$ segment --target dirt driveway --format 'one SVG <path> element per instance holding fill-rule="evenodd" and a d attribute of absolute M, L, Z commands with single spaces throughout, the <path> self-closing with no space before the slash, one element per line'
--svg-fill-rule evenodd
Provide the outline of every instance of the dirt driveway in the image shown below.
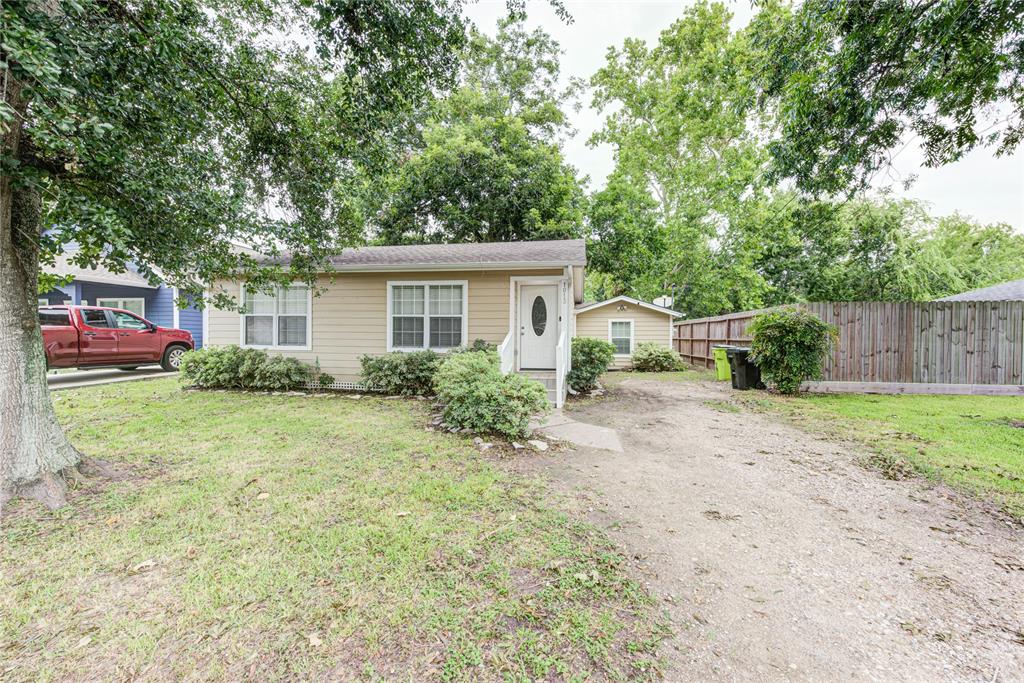
<path fill-rule="evenodd" d="M 572 493 L 591 520 L 605 527 L 636 564 L 636 573 L 662 601 L 674 624 L 675 636 L 665 647 L 667 680 L 928 680 L 1024 681 L 1024 531 L 945 488 L 914 481 L 891 482 L 857 464 L 859 454 L 851 447 L 820 439 L 763 415 L 719 412 L 713 402 L 728 397 L 728 391 L 715 384 L 628 379 L 607 399 L 569 410 L 576 419 L 619 429 L 624 453 L 584 449 L 548 455 L 537 463 L 560 488 Z"/>

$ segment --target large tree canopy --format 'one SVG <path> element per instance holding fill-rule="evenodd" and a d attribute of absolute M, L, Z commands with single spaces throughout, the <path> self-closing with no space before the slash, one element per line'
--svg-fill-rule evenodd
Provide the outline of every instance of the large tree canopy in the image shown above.
<path fill-rule="evenodd" d="M 933 298 L 1021 276 L 1023 238 L 1004 226 L 981 226 L 957 216 L 934 220 L 920 203 L 840 194 L 857 192 L 885 161 L 905 132 L 918 131 L 925 139 L 933 164 L 952 160 L 974 145 L 991 142 L 1008 151 L 1018 142 L 1022 109 L 1020 2 L 837 2 L 809 0 L 792 12 L 767 2 L 747 30 L 730 32 L 728 10 L 719 3 L 697 3 L 650 45 L 636 39 L 608 52 L 607 64 L 593 76 L 594 105 L 611 111 L 593 142 L 613 144 L 616 166 L 605 187 L 594 195 L 588 209 L 591 264 L 590 294 L 628 294 L 642 298 L 673 294 L 676 308 L 692 317 L 805 300 L 916 300 Z M 993 103 L 1012 108 L 1008 127 L 986 140 L 978 111 Z M 796 178 L 796 191 L 780 190 L 784 178 Z M 961 36 L 954 27 L 976 34 Z"/>
<path fill-rule="evenodd" d="M 723 4 L 698 3 L 662 33 L 653 48 L 634 38 L 608 51 L 607 62 L 592 78 L 595 107 L 609 111 L 603 128 L 592 137 L 592 144 L 609 143 L 614 147 L 616 165 L 607 189 L 597 195 L 591 211 L 592 248 L 617 283 L 612 287 L 646 298 L 675 291 L 681 307 L 694 315 L 737 303 L 732 297 L 757 291 L 736 262 L 722 260 L 723 238 L 732 225 L 749 213 L 749 199 L 761 196 L 765 155 L 758 141 L 756 120 L 752 116 L 751 68 L 754 62 L 747 35 L 729 31 L 730 14 Z M 646 239 L 631 239 L 611 232 L 635 233 L 642 224 Z M 620 247 L 626 250 L 609 259 L 602 255 Z M 637 264 L 646 264 L 642 275 L 631 270 Z"/>
<path fill-rule="evenodd" d="M 0 3 L 0 65 L 2 69 L 0 215 L 0 411 L 0 505 L 19 492 L 57 505 L 63 500 L 60 471 L 77 464 L 79 456 L 63 436 L 53 414 L 45 381 L 45 363 L 35 307 L 39 264 L 73 240 L 79 247 L 74 259 L 82 266 L 102 264 L 116 271 L 132 260 L 151 278 L 155 270 L 189 294 L 200 295 L 204 284 L 232 271 L 259 285 L 291 277 L 308 278 L 329 253 L 360 238 L 361 225 L 353 215 L 351 187 L 382 164 L 395 128 L 432 93 L 449 87 L 466 41 L 460 0 L 28 0 Z M 270 252 L 292 250 L 291 273 L 261 266 L 231 246 L 237 240 Z"/>
<path fill-rule="evenodd" d="M 780 137 L 770 146 L 778 177 L 794 178 L 801 191 L 832 193 L 863 189 L 879 169 L 887 165 L 903 139 L 919 136 L 928 166 L 954 162 L 976 146 L 987 145 L 1004 154 L 1016 148 L 1024 134 L 1024 0 L 920 0 L 916 2 L 805 0 L 788 16 L 762 10 L 755 19 L 753 35 L 767 57 L 759 72 L 762 102 L 778 114 Z"/>
<path fill-rule="evenodd" d="M 574 98 L 581 85 L 571 79 L 565 88 L 559 84 L 560 47 L 543 30 L 526 31 L 519 19 L 500 22 L 495 39 L 475 32 L 462 56 L 461 78 L 455 89 L 424 112 L 422 137 L 397 162 L 385 181 L 367 191 L 370 235 L 385 244 L 417 242 L 480 242 L 566 238 L 578 235 L 582 226 L 584 194 L 575 170 L 565 162 L 558 141 L 570 129 L 564 109 Z"/>

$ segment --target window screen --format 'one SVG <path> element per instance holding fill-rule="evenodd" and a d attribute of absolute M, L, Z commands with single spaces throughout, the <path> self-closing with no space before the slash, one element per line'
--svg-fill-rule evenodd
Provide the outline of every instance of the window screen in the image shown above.
<path fill-rule="evenodd" d="M 394 284 L 390 286 L 391 313 L 391 347 L 395 349 L 418 349 L 429 348 L 443 350 L 464 345 L 463 335 L 466 290 L 462 284 L 440 283 L 419 284 Z"/>
<path fill-rule="evenodd" d="M 278 288 L 271 292 L 246 291 L 244 299 L 243 334 L 245 346 L 289 347 L 306 347 L 308 343 L 308 329 L 310 313 L 310 302 L 308 288 L 304 285 L 295 285 L 290 287 Z"/>

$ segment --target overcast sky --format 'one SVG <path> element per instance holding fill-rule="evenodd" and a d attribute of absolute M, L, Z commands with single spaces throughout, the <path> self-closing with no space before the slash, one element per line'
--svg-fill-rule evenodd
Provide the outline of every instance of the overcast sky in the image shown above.
<path fill-rule="evenodd" d="M 998 158 L 987 149 L 976 150 L 961 161 L 938 169 L 921 167 L 923 157 L 918 146 L 912 143 L 894 160 L 894 179 L 917 175 L 917 180 L 907 192 L 897 183 L 894 187 L 896 194 L 927 201 L 933 214 L 944 215 L 958 211 L 985 222 L 1005 222 L 1024 233 L 1024 150 L 1011 156 Z M 546 0 L 528 2 L 529 27 L 541 26 L 560 43 L 564 51 L 562 62 L 563 76 L 590 77 L 604 62 L 607 48 L 612 45 L 620 46 L 626 37 L 638 37 L 654 45 L 660 33 L 672 23 L 692 0 L 663 1 L 623 0 L 616 2 L 592 0 L 580 1 L 566 0 L 566 4 L 575 21 L 567 25 L 557 17 Z M 591 188 L 601 188 L 613 166 L 612 149 L 606 145 L 591 150 L 585 143 L 594 131 L 601 127 L 602 117 L 589 106 L 589 96 L 579 114 L 572 114 L 577 135 L 565 144 L 567 160 L 590 178 Z M 468 6 L 468 14 L 481 30 L 493 35 L 496 22 L 506 11 L 506 0 L 482 0 Z M 753 13 L 750 0 L 726 0 L 734 14 L 734 29 L 746 25 Z M 890 184 L 881 173 L 876 184 Z"/>

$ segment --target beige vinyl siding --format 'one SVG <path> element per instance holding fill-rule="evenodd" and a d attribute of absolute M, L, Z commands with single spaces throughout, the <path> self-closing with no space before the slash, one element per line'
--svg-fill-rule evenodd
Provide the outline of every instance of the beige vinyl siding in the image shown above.
<path fill-rule="evenodd" d="M 311 351 L 277 351 L 310 363 L 319 361 L 321 369 L 340 381 L 357 382 L 360 374 L 359 357 L 365 354 L 375 355 L 387 352 L 387 282 L 392 281 L 467 281 L 468 299 L 467 343 L 479 338 L 494 344 L 502 342 L 509 330 L 509 296 L 511 276 L 542 275 L 562 275 L 561 269 L 536 270 L 454 271 L 416 271 L 332 274 L 321 276 L 317 285 L 325 291 L 312 298 Z M 241 322 L 237 311 L 212 308 L 208 312 L 207 345 L 240 344 Z M 239 283 L 219 283 L 219 287 L 237 299 L 240 293 Z"/>
<path fill-rule="evenodd" d="M 633 338 L 634 350 L 639 343 L 652 342 L 671 348 L 671 315 L 656 311 L 627 302 L 612 302 L 608 304 L 576 314 L 576 337 L 592 337 L 609 341 L 609 320 L 633 320 Z M 630 367 L 632 359 L 628 356 L 616 356 L 612 368 L 623 369 Z"/>

